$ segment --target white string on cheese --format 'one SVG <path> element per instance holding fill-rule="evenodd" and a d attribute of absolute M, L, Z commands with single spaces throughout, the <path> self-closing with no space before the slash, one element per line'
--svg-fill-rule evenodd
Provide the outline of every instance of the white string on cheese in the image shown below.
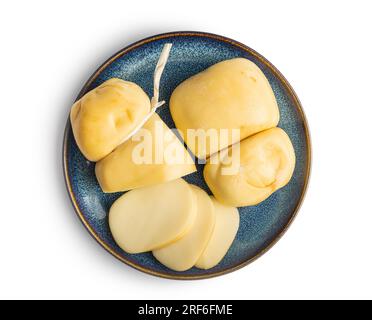
<path fill-rule="evenodd" d="M 150 111 L 138 125 L 134 129 L 121 143 L 123 143 L 128 140 L 138 132 L 147 121 L 156 111 L 160 107 L 165 104 L 165 101 L 159 101 L 159 89 L 161 77 L 162 74 L 168 59 L 169 55 L 172 45 L 171 43 L 166 43 L 163 48 L 155 69 L 154 74 L 154 79 L 153 96 L 151 100 L 151 107 Z"/>

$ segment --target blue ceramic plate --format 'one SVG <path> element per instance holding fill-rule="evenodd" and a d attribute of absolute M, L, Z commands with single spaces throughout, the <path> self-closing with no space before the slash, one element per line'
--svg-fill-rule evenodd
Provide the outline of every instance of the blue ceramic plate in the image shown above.
<path fill-rule="evenodd" d="M 116 245 L 109 230 L 107 216 L 110 206 L 122 193 L 105 194 L 101 191 L 94 174 L 94 163 L 87 161 L 80 152 L 75 142 L 69 120 L 67 123 L 64 140 L 63 161 L 66 185 L 74 207 L 79 217 L 92 236 L 110 253 L 125 263 L 137 269 L 150 274 L 173 279 L 199 279 L 221 275 L 235 270 L 250 263 L 271 248 L 285 232 L 292 221 L 303 199 L 309 176 L 310 164 L 310 141 L 306 120 L 299 101 L 290 85 L 277 69 L 263 57 L 243 44 L 221 36 L 197 32 L 176 32 L 154 36 L 135 43 L 117 53 L 102 65 L 92 76 L 84 86 L 77 99 L 109 78 L 115 77 L 134 82 L 141 86 L 150 97 L 152 96 L 152 75 L 163 45 L 167 42 L 174 44 L 161 81 L 161 99 L 168 101 L 172 92 L 178 84 L 193 75 L 222 60 L 238 57 L 244 57 L 256 63 L 267 77 L 275 93 L 280 109 L 280 121 L 279 126 L 287 132 L 293 142 L 297 160 L 294 174 L 289 184 L 258 205 L 239 209 L 241 221 L 237 236 L 225 258 L 219 265 L 209 270 L 202 270 L 194 268 L 184 272 L 176 272 L 167 268 L 155 260 L 151 253 L 131 255 L 126 253 Z M 199 166 L 197 172 L 184 178 L 189 182 L 197 185 L 210 192 L 203 179 L 202 171 L 203 167 Z M 166 106 L 158 111 L 163 120 L 173 129 L 174 123 Z"/>

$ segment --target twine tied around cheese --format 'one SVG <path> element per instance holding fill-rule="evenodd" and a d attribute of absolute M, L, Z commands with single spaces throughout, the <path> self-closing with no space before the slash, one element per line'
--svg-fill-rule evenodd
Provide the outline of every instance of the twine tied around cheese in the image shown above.
<path fill-rule="evenodd" d="M 159 101 L 159 89 L 161 76 L 167 62 L 172 45 L 171 43 L 166 43 L 163 48 L 156 66 L 153 77 L 154 81 L 153 92 L 153 96 L 151 100 L 151 107 L 150 111 L 128 136 L 124 139 L 122 143 L 128 140 L 138 132 L 147 121 L 156 111 L 160 107 L 165 104 L 165 101 Z"/>

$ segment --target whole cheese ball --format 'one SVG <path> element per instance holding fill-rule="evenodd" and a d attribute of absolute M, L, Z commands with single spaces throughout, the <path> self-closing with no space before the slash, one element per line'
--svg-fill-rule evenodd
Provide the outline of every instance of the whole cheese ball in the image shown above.
<path fill-rule="evenodd" d="M 277 126 L 279 119 L 279 109 L 272 89 L 267 79 L 259 67 L 249 60 L 242 58 L 236 58 L 218 63 L 182 82 L 173 92 L 170 101 L 170 110 L 176 126 L 182 133 L 189 148 L 198 158 L 205 159 L 210 155 L 260 131 Z M 228 129 L 230 136 L 215 143 L 209 143 L 203 144 L 198 142 L 199 140 L 188 137 L 187 129 L 202 129 L 206 131 L 210 129 Z M 232 129 L 240 130 L 240 136 L 233 136 Z"/>
<path fill-rule="evenodd" d="M 85 157 L 91 161 L 98 161 L 106 156 L 125 140 L 125 139 L 150 111 L 150 101 L 148 97 L 141 87 L 134 83 L 126 81 L 120 79 L 112 78 L 86 94 L 72 106 L 70 117 L 73 133 L 78 146 Z"/>
<path fill-rule="evenodd" d="M 255 205 L 261 202 L 267 198 L 274 192 L 288 183 L 292 176 L 295 166 L 295 153 L 291 142 L 287 134 L 281 128 L 273 128 L 261 132 L 244 140 L 240 144 L 240 153 L 236 152 L 231 152 L 231 147 L 212 156 L 208 161 L 204 169 L 204 177 L 207 184 L 213 193 L 217 200 L 224 204 L 237 207 Z M 236 164 L 236 170 L 231 170 Z"/>

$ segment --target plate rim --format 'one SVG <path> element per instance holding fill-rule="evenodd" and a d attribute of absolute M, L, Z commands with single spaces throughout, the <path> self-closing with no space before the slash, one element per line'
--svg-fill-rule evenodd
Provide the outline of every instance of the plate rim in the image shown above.
<path fill-rule="evenodd" d="M 269 251 L 283 236 L 292 224 L 297 215 L 299 210 L 303 203 L 307 191 L 311 173 L 312 153 L 312 147 L 308 122 L 300 101 L 294 90 L 288 81 L 274 65 L 262 55 L 246 45 L 230 38 L 223 36 L 207 32 L 195 31 L 174 31 L 150 36 L 135 42 L 121 49 L 110 57 L 96 69 L 86 82 L 80 91 L 75 101 L 82 97 L 93 82 L 109 64 L 136 48 L 148 43 L 172 37 L 202 37 L 220 41 L 227 43 L 245 51 L 254 56 L 262 63 L 270 69 L 286 88 L 290 94 L 298 111 L 303 121 L 307 147 L 307 164 L 304 185 L 298 202 L 292 213 L 287 223 L 269 244 L 263 249 L 252 257 L 244 261 L 233 266 L 220 271 L 197 275 L 167 274 L 169 273 L 154 271 L 127 259 L 113 249 L 98 235 L 85 218 L 78 204 L 73 191 L 70 178 L 68 172 L 67 149 L 67 138 L 71 130 L 71 125 L 69 115 L 65 128 L 63 140 L 62 161 L 64 179 L 71 203 L 80 221 L 97 243 L 117 259 L 127 265 L 135 269 L 150 275 L 173 280 L 195 280 L 206 279 L 224 275 L 240 269 L 252 263 Z"/>

